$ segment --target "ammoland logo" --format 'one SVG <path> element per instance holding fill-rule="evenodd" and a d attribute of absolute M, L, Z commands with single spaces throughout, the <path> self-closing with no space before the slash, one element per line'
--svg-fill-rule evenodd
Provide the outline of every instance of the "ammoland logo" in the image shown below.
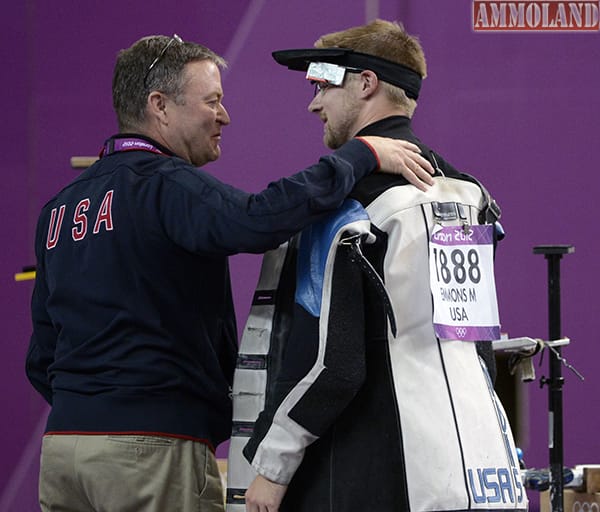
<path fill-rule="evenodd" d="M 473 30 L 479 31 L 599 31 L 600 27 L 599 20 L 600 0 L 571 1 L 549 0 L 543 1 L 531 0 L 511 2 L 505 2 L 490 0 L 473 0 Z"/>

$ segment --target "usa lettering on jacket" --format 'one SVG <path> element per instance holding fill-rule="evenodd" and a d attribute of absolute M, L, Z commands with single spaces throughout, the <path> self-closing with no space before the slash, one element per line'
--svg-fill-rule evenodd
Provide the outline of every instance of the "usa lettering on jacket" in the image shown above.
<path fill-rule="evenodd" d="M 92 203 L 88 197 L 80 200 L 74 210 L 73 219 L 73 226 L 71 230 L 72 239 L 76 242 L 84 239 L 88 231 L 88 215 L 87 213 Z M 112 203 L 114 190 L 107 191 L 101 203 L 97 213 L 93 228 L 93 234 L 98 234 L 103 225 L 106 231 L 113 231 L 112 208 Z M 51 210 L 46 246 L 47 251 L 53 249 L 58 243 L 67 205 L 63 204 Z"/>

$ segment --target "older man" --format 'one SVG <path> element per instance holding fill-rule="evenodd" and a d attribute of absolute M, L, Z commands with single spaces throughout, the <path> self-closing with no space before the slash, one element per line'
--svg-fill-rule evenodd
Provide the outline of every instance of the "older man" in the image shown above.
<path fill-rule="evenodd" d="M 112 511 L 222 511 L 222 491 L 213 448 L 229 436 L 231 416 L 230 387 L 237 348 L 227 255 L 242 251 L 261 252 L 274 247 L 339 204 L 358 181 L 379 166 L 413 176 L 408 166 L 424 177 L 429 167 L 411 144 L 371 137 L 351 141 L 304 172 L 277 182 L 258 194 L 249 194 L 226 185 L 197 167 L 219 158 L 222 130 L 231 121 L 225 108 L 219 69 L 225 65 L 223 59 L 204 47 L 175 37 L 146 36 L 118 55 L 113 80 L 113 101 L 121 133 L 106 140 L 100 159 L 43 206 L 36 233 L 37 274 L 32 303 L 33 333 L 27 358 L 27 374 L 34 386 L 52 406 L 43 440 L 39 498 L 43 510 Z"/>

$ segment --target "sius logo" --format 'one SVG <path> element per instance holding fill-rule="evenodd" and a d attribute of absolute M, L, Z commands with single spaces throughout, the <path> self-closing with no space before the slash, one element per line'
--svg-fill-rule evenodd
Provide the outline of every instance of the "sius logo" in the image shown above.
<path fill-rule="evenodd" d="M 600 30 L 599 15 L 600 2 L 596 0 L 572 1 L 550 0 L 543 1 L 533 0 L 506 2 L 491 0 L 473 0 L 473 30 L 478 31 L 596 31 Z"/>

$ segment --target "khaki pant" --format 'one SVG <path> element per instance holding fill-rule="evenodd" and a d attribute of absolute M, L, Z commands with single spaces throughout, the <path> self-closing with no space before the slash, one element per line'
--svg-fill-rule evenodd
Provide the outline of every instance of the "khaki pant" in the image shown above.
<path fill-rule="evenodd" d="M 41 509 L 47 512 L 224 512 L 223 493 L 220 476 L 215 457 L 208 447 L 202 443 L 165 437 L 137 435 L 48 435 L 43 438 L 39 488 Z"/>

